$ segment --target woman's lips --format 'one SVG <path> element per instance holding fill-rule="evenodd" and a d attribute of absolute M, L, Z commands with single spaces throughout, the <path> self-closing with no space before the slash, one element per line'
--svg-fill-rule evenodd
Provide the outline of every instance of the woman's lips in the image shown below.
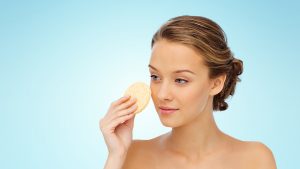
<path fill-rule="evenodd" d="M 159 112 L 162 114 L 171 114 L 180 109 L 169 108 L 165 107 L 159 107 Z"/>

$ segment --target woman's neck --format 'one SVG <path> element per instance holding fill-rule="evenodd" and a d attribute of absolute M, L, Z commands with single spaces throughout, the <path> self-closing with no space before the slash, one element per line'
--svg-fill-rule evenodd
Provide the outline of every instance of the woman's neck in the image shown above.
<path fill-rule="evenodd" d="M 199 115 L 199 117 L 186 125 L 175 128 L 173 128 L 171 132 L 166 135 L 165 140 L 167 150 L 184 156 L 188 158 L 200 158 L 209 154 L 211 154 L 221 146 L 223 141 L 222 137 L 224 137 L 224 133 L 219 130 L 214 119 L 212 112 L 201 112 L 204 114 Z"/>

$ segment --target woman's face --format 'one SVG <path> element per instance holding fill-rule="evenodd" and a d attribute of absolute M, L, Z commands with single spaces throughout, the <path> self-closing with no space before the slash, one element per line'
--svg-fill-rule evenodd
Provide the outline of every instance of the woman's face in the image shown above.
<path fill-rule="evenodd" d="M 177 127 L 190 122 L 204 113 L 204 110 L 211 110 L 206 106 L 210 106 L 212 111 L 212 101 L 212 97 L 210 93 L 211 83 L 208 77 L 209 70 L 204 64 L 202 57 L 191 48 L 185 45 L 164 40 L 159 40 L 153 45 L 149 68 L 151 76 L 151 81 L 150 85 L 153 99 L 156 110 L 163 125 L 170 127 Z"/>

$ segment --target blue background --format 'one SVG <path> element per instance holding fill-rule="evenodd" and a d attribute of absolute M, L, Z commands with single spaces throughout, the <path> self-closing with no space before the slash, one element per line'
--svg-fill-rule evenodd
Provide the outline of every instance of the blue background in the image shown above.
<path fill-rule="evenodd" d="M 91 168 L 102 168 L 107 157 L 107 150 L 98 126 L 99 119 L 105 114 L 110 102 L 122 96 L 128 85 L 136 81 L 149 82 L 148 63 L 151 51 L 150 46 L 151 37 L 160 25 L 172 17 L 180 15 L 201 15 L 212 19 L 221 25 L 227 35 L 229 44 L 236 57 L 244 60 L 244 71 L 233 98 L 229 99 L 229 109 L 224 112 L 216 112 L 215 117 L 220 128 L 225 132 L 239 139 L 261 141 L 271 148 L 274 154 L 279 168 L 291 169 L 299 168 L 300 135 L 299 113 L 300 99 L 299 85 L 300 11 L 300 4 L 296 1 L 194 1 L 127 1 L 48 1 L 0 1 L 0 143 L 0 168 L 7 169 L 25 168 L 31 169 L 70 168 L 74 169 Z M 149 139 L 169 130 L 161 125 L 151 102 L 144 112 L 137 116 L 134 131 L 134 139 Z"/>

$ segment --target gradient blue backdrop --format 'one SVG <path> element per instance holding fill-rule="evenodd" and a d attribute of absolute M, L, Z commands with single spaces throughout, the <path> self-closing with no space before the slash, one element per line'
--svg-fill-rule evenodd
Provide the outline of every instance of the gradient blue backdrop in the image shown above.
<path fill-rule="evenodd" d="M 299 168 L 300 135 L 299 110 L 299 74 L 300 4 L 296 1 L 201 1 L 132 1 L 128 2 L 114 1 L 13 1 L 0 1 L 0 143 L 0 169 L 35 169 L 70 168 L 74 169 L 91 168 L 102 168 L 106 159 L 107 151 L 98 126 L 99 119 L 105 114 L 110 102 L 120 97 L 129 84 L 136 81 L 149 82 L 148 65 L 150 53 L 150 41 L 153 34 L 166 20 L 179 15 L 200 15 L 211 18 L 221 25 L 227 34 L 229 44 L 236 57 L 244 60 L 244 72 L 242 82 L 238 85 L 235 96 L 229 99 L 229 109 L 224 112 L 216 112 L 215 116 L 220 129 L 239 139 L 261 141 L 271 148 L 275 156 L 278 168 L 291 169 Z M 151 102 L 144 112 L 137 116 L 134 131 L 134 139 L 149 139 L 169 130 L 161 125 Z"/>

